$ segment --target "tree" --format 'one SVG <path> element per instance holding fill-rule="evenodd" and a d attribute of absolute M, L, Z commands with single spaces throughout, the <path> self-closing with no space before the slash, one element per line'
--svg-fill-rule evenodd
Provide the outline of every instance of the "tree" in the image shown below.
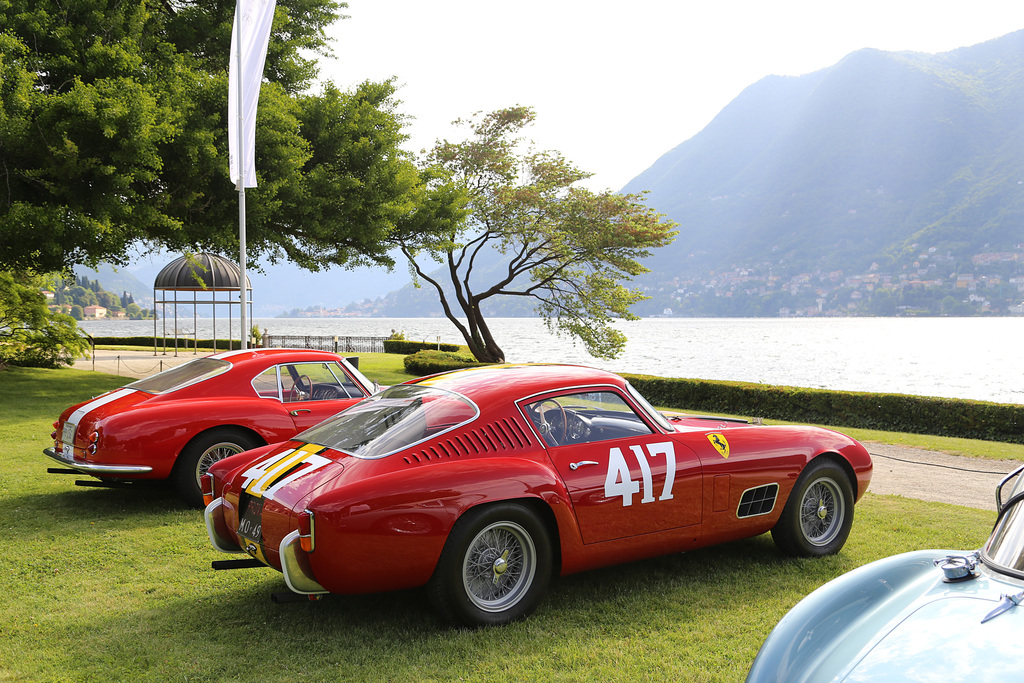
<path fill-rule="evenodd" d="M 520 151 L 524 144 L 519 133 L 536 118 L 531 108 L 512 107 L 456 123 L 469 127 L 473 135 L 463 143 L 439 142 L 430 153 L 424 175 L 433 179 L 423 205 L 442 207 L 446 212 L 424 210 L 411 218 L 412 225 L 419 219 L 430 226 L 420 232 L 406 225 L 395 237 L 417 280 L 427 282 L 436 290 L 446 316 L 460 331 L 474 356 L 482 362 L 503 362 L 504 354 L 489 330 L 481 304 L 496 296 L 528 298 L 551 330 L 578 337 L 592 356 L 614 358 L 626 344 L 624 335 L 610 325 L 614 318 L 634 319 L 629 306 L 645 297 L 638 291 L 621 284 L 648 270 L 638 262 L 654 248 L 668 244 L 675 237 L 674 224 L 640 203 L 640 196 L 592 192 L 576 185 L 589 176 L 554 152 Z M 485 272 L 485 264 L 496 253 L 500 265 Z M 443 264 L 438 273 L 428 271 L 430 261 Z"/>
<path fill-rule="evenodd" d="M 238 254 L 238 195 L 227 175 L 227 72 L 234 3 L 199 0 L 5 0 L 0 17 L 0 256 L 0 269 L 55 273 L 75 264 L 124 263 L 133 244 L 159 244 L 169 249 Z M 363 84 L 346 93 L 326 83 L 317 95 L 308 92 L 317 74 L 316 58 L 330 53 L 324 30 L 346 5 L 335 0 L 278 0 L 258 111 L 256 157 L 259 186 L 247 191 L 247 244 L 251 260 L 288 258 L 311 270 L 334 264 L 393 263 L 381 240 L 423 195 L 422 183 L 410 155 L 398 148 L 405 140 L 391 82 Z"/>
<path fill-rule="evenodd" d="M 0 270 L 0 366 L 7 364 L 40 367 L 55 367 L 72 364 L 75 358 L 85 354 L 89 344 L 78 334 L 75 321 L 71 316 L 51 313 L 48 309 L 42 288 L 48 285 L 44 278 L 29 275 L 17 276 Z"/>

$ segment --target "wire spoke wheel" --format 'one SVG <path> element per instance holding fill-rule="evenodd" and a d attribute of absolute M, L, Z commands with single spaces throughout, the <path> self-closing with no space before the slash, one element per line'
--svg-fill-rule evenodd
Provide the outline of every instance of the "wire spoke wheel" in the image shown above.
<path fill-rule="evenodd" d="M 824 546 L 831 542 L 839 532 L 844 515 L 844 500 L 837 483 L 829 478 L 821 478 L 807 489 L 801 503 L 800 523 L 804 535 L 808 542 L 817 546 Z"/>
<path fill-rule="evenodd" d="M 243 452 L 244 448 L 240 445 L 229 441 L 225 441 L 213 445 L 204 451 L 200 457 L 195 472 L 197 483 L 202 476 L 209 468 L 214 463 L 226 457 Z"/>
<path fill-rule="evenodd" d="M 553 571 L 553 541 L 545 523 L 537 511 L 519 503 L 509 502 L 481 506 L 465 512 L 452 528 L 434 573 L 427 585 L 428 596 L 437 610 L 450 621 L 473 627 L 506 624 L 525 617 L 537 607 L 550 581 Z"/>
<path fill-rule="evenodd" d="M 485 527 L 472 540 L 465 555 L 462 574 L 464 587 L 467 597 L 478 609 L 488 612 L 501 612 L 517 604 L 531 587 L 537 568 L 537 552 L 530 534 L 519 524 L 508 521 L 500 521 Z"/>
<path fill-rule="evenodd" d="M 839 463 L 827 457 L 817 457 L 805 467 L 789 496 L 778 521 L 772 529 L 772 537 L 782 552 L 791 556 L 818 557 L 837 553 L 846 542 L 853 522 L 855 496 L 850 478 Z"/>
<path fill-rule="evenodd" d="M 198 507 L 202 506 L 203 500 L 200 488 L 200 479 L 214 463 L 222 459 L 256 447 L 262 443 L 258 436 L 236 428 L 226 427 L 217 427 L 198 434 L 182 449 L 175 462 L 171 477 L 181 496 L 190 503 Z"/>

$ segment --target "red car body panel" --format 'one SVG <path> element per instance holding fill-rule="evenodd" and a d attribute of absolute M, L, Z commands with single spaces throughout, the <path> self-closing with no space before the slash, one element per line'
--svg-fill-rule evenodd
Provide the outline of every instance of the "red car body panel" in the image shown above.
<path fill-rule="evenodd" d="M 616 374 L 573 366 L 497 366 L 434 376 L 408 383 L 462 394 L 477 406 L 480 415 L 463 425 L 383 457 L 365 458 L 296 440 L 225 459 L 210 467 L 212 504 L 207 508 L 207 525 L 215 546 L 224 551 L 246 551 L 273 567 L 282 570 L 281 543 L 298 529 L 298 514 L 309 510 L 315 522 L 315 548 L 302 559 L 323 591 L 346 594 L 386 591 L 422 586 L 431 578 L 452 528 L 463 514 L 478 506 L 511 501 L 525 503 L 540 513 L 552 530 L 561 575 L 762 534 L 774 526 L 802 469 L 815 457 L 829 457 L 842 464 L 858 500 L 868 486 L 873 465 L 863 445 L 839 433 L 812 427 L 761 426 L 727 420 L 677 417 L 668 422 L 651 415 Z M 549 446 L 527 414 L 527 406 L 566 392 L 587 397 L 600 392 L 619 397 L 650 432 L 597 441 Z M 303 447 L 330 463 L 308 460 L 292 471 L 290 484 L 280 485 L 262 500 L 261 542 L 238 535 L 244 505 L 252 501 L 246 487 L 275 461 Z M 776 484 L 778 502 L 766 513 L 738 518 L 737 508 L 745 491 Z"/>
<path fill-rule="evenodd" d="M 222 353 L 207 357 L 226 362 L 229 366 L 219 374 L 169 392 L 156 394 L 125 387 L 67 408 L 55 424 L 55 447 L 46 453 L 64 465 L 95 476 L 123 479 L 165 479 L 169 477 L 180 453 L 198 435 L 217 427 L 231 427 L 251 434 L 257 443 L 277 443 L 285 440 L 359 401 L 371 392 L 360 375 L 351 383 L 360 388 L 359 397 L 327 400 L 311 400 L 289 403 L 256 395 L 252 380 L 268 369 L 289 364 L 339 363 L 352 378 L 353 374 L 338 355 L 320 351 L 285 349 L 255 349 L 251 351 Z M 76 412 L 80 413 L 72 444 L 64 441 L 64 427 Z M 148 471 L 120 471 L 143 467 L 150 467 Z"/>

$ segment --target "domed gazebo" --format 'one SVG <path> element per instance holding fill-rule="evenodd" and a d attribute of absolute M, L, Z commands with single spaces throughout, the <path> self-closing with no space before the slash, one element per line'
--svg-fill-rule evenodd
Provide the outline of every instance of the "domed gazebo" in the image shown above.
<path fill-rule="evenodd" d="M 197 311 L 199 306 L 207 305 L 212 307 L 214 348 L 216 352 L 216 341 L 217 305 L 228 305 L 229 340 L 233 339 L 232 321 L 234 307 L 239 305 L 240 268 L 237 264 L 221 256 L 203 253 L 183 256 L 176 259 L 162 269 L 154 281 L 154 311 L 158 303 L 161 307 L 160 318 L 163 322 L 164 353 L 167 354 L 166 306 L 172 304 L 174 324 L 174 354 L 178 352 L 178 304 L 191 306 L 193 315 L 193 351 L 197 354 Z M 154 317 L 154 354 L 157 354 L 157 319 Z M 252 297 L 247 295 L 248 319 L 252 320 L 251 310 Z M 179 292 L 192 292 L 191 300 L 179 298 Z M 246 276 L 246 288 L 249 293 L 252 289 L 251 281 Z M 218 292 L 227 292 L 224 298 L 218 300 Z M 240 338 L 245 332 L 239 323 Z M 162 292 L 161 297 L 157 297 L 158 291 Z"/>

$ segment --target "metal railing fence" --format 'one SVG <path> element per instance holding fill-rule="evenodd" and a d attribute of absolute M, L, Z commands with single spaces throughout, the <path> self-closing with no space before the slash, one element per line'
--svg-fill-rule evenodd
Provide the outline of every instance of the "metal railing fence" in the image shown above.
<path fill-rule="evenodd" d="M 268 348 L 302 348 L 329 351 L 340 354 L 349 353 L 385 353 L 384 342 L 387 337 L 345 336 L 282 335 L 263 334 L 261 346 Z"/>

